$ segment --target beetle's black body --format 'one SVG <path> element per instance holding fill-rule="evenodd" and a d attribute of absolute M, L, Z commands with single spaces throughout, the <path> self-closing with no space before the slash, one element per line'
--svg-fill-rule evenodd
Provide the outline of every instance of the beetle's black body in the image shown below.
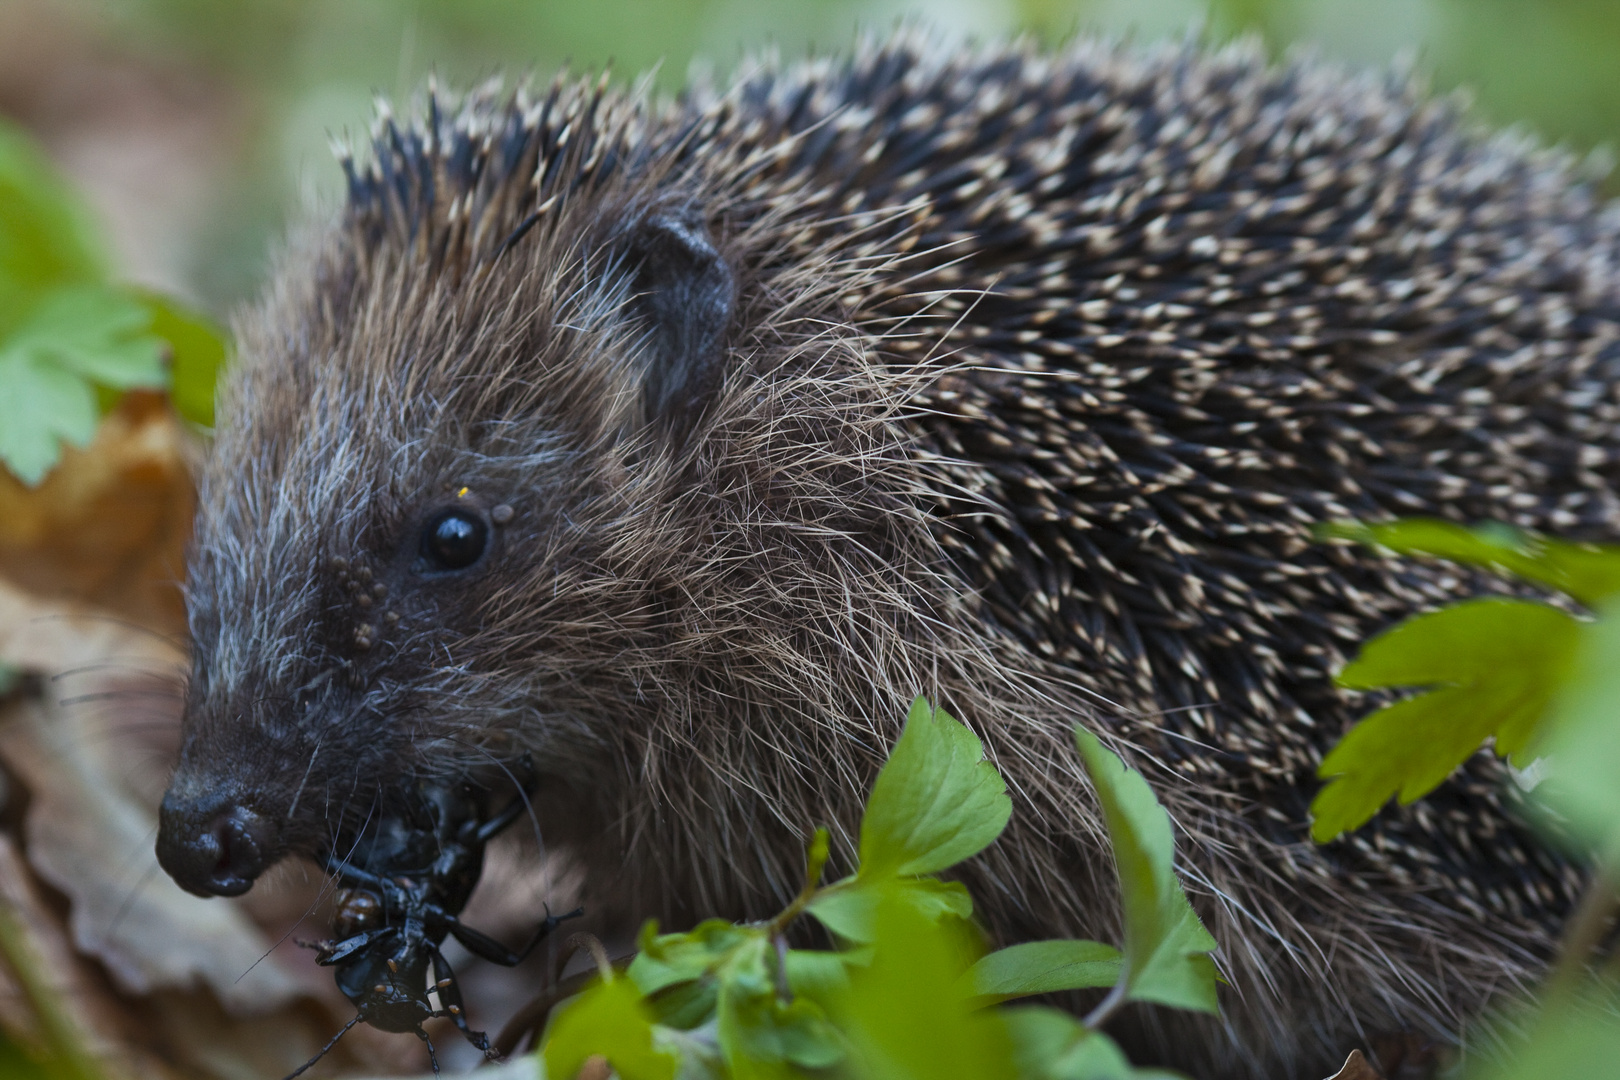
<path fill-rule="evenodd" d="M 481 1052 L 491 1052 L 486 1035 L 468 1026 L 457 980 L 440 947 L 450 935 L 475 955 L 504 966 L 517 966 L 560 921 L 578 914 L 545 917 L 529 941 L 517 952 L 460 922 L 458 917 L 479 881 L 487 843 L 524 813 L 528 796 L 513 799 L 505 808 L 484 820 L 469 785 L 423 787 L 412 817 L 388 817 L 352 844 L 348 857 L 328 856 L 329 869 L 343 882 L 333 926 L 340 939 L 316 944 L 319 965 L 335 967 L 336 985 L 357 1008 L 357 1015 L 338 1036 L 360 1021 L 386 1031 L 416 1034 L 427 1046 L 435 1074 L 439 1071 L 435 1053 L 422 1024 L 431 1018 L 448 1017 Z M 325 1054 L 331 1043 L 292 1076 L 297 1076 Z M 434 984 L 429 988 L 427 974 L 431 964 Z"/>

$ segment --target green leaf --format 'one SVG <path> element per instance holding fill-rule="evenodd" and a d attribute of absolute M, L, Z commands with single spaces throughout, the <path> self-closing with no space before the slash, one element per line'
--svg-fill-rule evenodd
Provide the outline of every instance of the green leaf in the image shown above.
<path fill-rule="evenodd" d="M 1080 940 L 1052 940 L 1024 943 L 1005 948 L 981 958 L 967 974 L 968 990 L 975 995 L 1003 999 L 1065 990 L 1113 986 L 1118 980 L 1121 969 L 1121 955 L 1117 949 L 1100 942 Z"/>
<path fill-rule="evenodd" d="M 734 979 L 723 984 L 718 1011 L 720 1044 L 724 1058 L 734 1077 L 742 1077 L 760 1066 L 792 1064 L 807 1068 L 823 1068 L 837 1063 L 844 1056 L 842 1042 L 820 1006 L 806 997 L 796 997 L 788 1003 L 780 999 L 769 979 L 756 984 L 750 980 Z"/>
<path fill-rule="evenodd" d="M 591 1056 L 599 1055 L 607 1059 L 622 1080 L 675 1080 L 676 1057 L 654 1045 L 652 1016 L 634 983 L 628 978 L 616 978 L 610 982 L 598 982 L 557 1007 L 548 1026 L 541 1052 L 547 1077 L 553 1080 L 572 1080 Z"/>
<path fill-rule="evenodd" d="M 6 339 L 22 324 L 42 293 L 61 287 L 96 284 L 106 277 L 98 242 L 87 214 L 68 194 L 72 189 L 20 129 L 0 119 L 0 342 Z"/>
<path fill-rule="evenodd" d="M 1368 642 L 1359 657 L 1338 676 L 1338 684 L 1353 689 L 1423 686 L 1437 688 L 1382 708 L 1357 724 L 1324 759 L 1317 774 L 1331 781 L 1312 801 L 1312 838 L 1323 843 L 1367 821 L 1393 794 L 1406 804 L 1430 792 L 1491 737 L 1497 752 L 1522 766 L 1531 758 L 1552 698 L 1571 670 L 1580 637 L 1580 624 L 1569 615 L 1547 605 L 1529 601 L 1489 598 L 1462 603 L 1408 620 Z"/>
<path fill-rule="evenodd" d="M 150 332 L 168 347 L 171 400 L 182 418 L 206 428 L 213 427 L 216 382 L 228 359 L 228 348 L 224 332 L 205 316 L 158 294 L 142 291 L 135 294 L 151 316 Z"/>
<path fill-rule="evenodd" d="M 789 983 L 795 994 L 802 994 L 820 1002 L 847 989 L 849 981 L 848 969 L 851 964 L 863 964 L 869 962 L 869 950 L 834 952 L 811 950 L 789 950 L 786 957 L 786 968 Z"/>
<path fill-rule="evenodd" d="M 849 1073 L 867 1080 L 934 1080 L 945 1077 L 970 1077 L 976 1080 L 1011 1080 L 1015 1075 L 1011 1043 L 997 1010 L 980 1009 L 962 985 L 961 976 L 976 959 L 971 937 L 928 921 L 892 884 L 881 888 L 873 919 L 875 944 L 869 965 L 850 968 L 849 988 L 827 1004 L 850 1046 Z"/>
<path fill-rule="evenodd" d="M 24 484 L 37 484 L 60 457 L 60 441 L 84 447 L 93 437 L 99 419 L 95 396 L 89 384 L 57 365 L 28 353 L 0 347 L 0 386 L 6 387 L 6 405 L 0 417 L 0 459 Z"/>
<path fill-rule="evenodd" d="M 1039 1006 L 1023 1006 L 1001 1011 L 1014 1044 L 1020 1080 L 1165 1080 L 1179 1075 L 1161 1070 L 1140 1070 L 1133 1068 L 1119 1047 L 1103 1033 L 1091 1031 L 1071 1015 L 1056 1009 Z"/>
<path fill-rule="evenodd" d="M 809 998 L 781 999 L 776 977 L 774 946 L 764 926 L 738 926 L 721 920 L 707 920 L 687 934 L 656 935 L 656 923 L 645 924 L 640 937 L 640 952 L 630 967 L 629 976 L 644 993 L 658 995 L 652 1004 L 660 1020 L 674 1028 L 694 1028 L 714 1017 L 719 1050 L 734 1077 L 786 1075 L 774 1067 L 789 1064 L 818 1068 L 835 1062 L 843 1052 L 819 1005 Z"/>
<path fill-rule="evenodd" d="M 1574 674 L 1554 705 L 1547 750 L 1551 767 L 1547 779 L 1535 790 L 1538 798 L 1556 808 L 1571 828 L 1603 856 L 1609 865 L 1620 865 L 1620 744 L 1620 614 L 1612 603 L 1595 623 L 1584 627 Z"/>
<path fill-rule="evenodd" d="M 1480 565 L 1555 588 L 1589 607 L 1620 590 L 1620 546 L 1564 542 L 1495 522 L 1473 528 L 1442 520 L 1414 518 L 1379 524 L 1337 523 L 1321 527 L 1317 533 L 1324 538 L 1352 540 L 1386 548 L 1399 554 L 1426 554 L 1465 564 Z"/>
<path fill-rule="evenodd" d="M 933 924 L 946 919 L 967 920 L 972 916 L 972 900 L 965 887 L 959 883 L 927 878 L 867 878 L 858 875 L 841 881 L 819 892 L 807 909 L 829 930 L 847 942 L 867 943 L 873 940 L 876 908 L 881 898 L 892 893 Z"/>
<path fill-rule="evenodd" d="M 118 389 L 163 385 L 166 379 L 160 341 L 146 333 L 152 318 L 142 306 L 110 289 L 90 286 L 58 289 L 45 294 L 9 336 L 0 341 L 0 382 L 8 391 L 0 421 L 0 458 L 24 483 L 37 484 L 60 456 L 60 441 L 82 446 L 92 438 L 98 420 L 92 383 Z"/>
<path fill-rule="evenodd" d="M 705 920 L 688 933 L 659 935 L 657 921 L 651 920 L 644 924 L 638 939 L 639 952 L 629 967 L 628 975 L 643 993 L 650 995 L 678 983 L 694 980 L 719 969 L 737 948 L 764 941 L 764 932 L 761 928 L 740 926 L 718 919 Z"/>
<path fill-rule="evenodd" d="M 913 704 L 901 736 L 874 785 L 860 828 L 860 876 L 929 874 L 941 871 L 981 851 L 1003 831 L 1012 811 L 1005 785 L 993 765 L 984 759 L 982 743 L 963 725 L 919 696 Z"/>
<path fill-rule="evenodd" d="M 1542 1010 L 1542 1014 L 1531 1021 L 1528 1041 L 1504 1061 L 1469 1071 L 1467 1076 L 1480 1080 L 1566 1080 L 1615 1076 L 1620 1062 L 1620 1020 L 1616 1019 L 1612 993 L 1599 995 L 1588 992 L 1585 1000 L 1562 1000 Z"/>
<path fill-rule="evenodd" d="M 1211 1012 L 1218 1011 L 1215 967 L 1208 954 L 1218 945 L 1196 916 L 1174 870 L 1174 845 L 1170 818 L 1157 801 L 1145 779 L 1083 729 L 1075 729 L 1077 746 L 1102 808 L 1120 881 L 1125 929 L 1124 978 L 1128 998 Z"/>

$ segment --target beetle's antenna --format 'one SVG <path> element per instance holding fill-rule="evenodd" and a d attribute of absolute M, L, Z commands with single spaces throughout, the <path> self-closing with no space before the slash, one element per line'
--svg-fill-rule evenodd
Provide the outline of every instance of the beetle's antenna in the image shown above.
<path fill-rule="evenodd" d="M 285 1077 L 284 1080 L 293 1080 L 310 1068 L 326 1055 L 347 1032 L 361 1020 L 361 1015 L 358 1011 L 354 1018 L 347 1022 L 341 1030 L 313 1057 L 303 1065 Z"/>

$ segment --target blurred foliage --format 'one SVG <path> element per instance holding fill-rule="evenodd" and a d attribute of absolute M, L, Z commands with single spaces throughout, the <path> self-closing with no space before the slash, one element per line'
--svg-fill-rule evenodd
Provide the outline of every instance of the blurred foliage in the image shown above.
<path fill-rule="evenodd" d="M 1620 666 L 1620 545 L 1568 543 L 1498 524 L 1468 529 L 1449 522 L 1412 518 L 1375 525 L 1339 524 L 1320 529 L 1323 539 L 1358 541 L 1394 554 L 1433 558 L 1475 566 L 1563 593 L 1588 612 L 1578 616 L 1544 601 L 1497 598 L 1468 600 L 1410 618 L 1370 640 L 1337 680 L 1352 689 L 1418 688 L 1417 694 L 1387 704 L 1359 722 L 1324 759 L 1318 773 L 1330 781 L 1312 802 L 1313 838 L 1323 843 L 1365 823 L 1393 794 L 1406 804 L 1428 793 L 1484 744 L 1522 768 L 1536 760 L 1541 773 L 1526 797 L 1555 842 L 1574 843 L 1593 866 L 1585 894 L 1569 919 L 1553 970 L 1534 1003 L 1516 1023 L 1497 1025 L 1496 1037 L 1506 1036 L 1508 1053 L 1498 1062 L 1477 1062 L 1467 1075 L 1502 1080 L 1545 1080 L 1614 1074 L 1620 1041 L 1620 960 L 1614 955 L 1609 924 L 1620 907 Z"/>
<path fill-rule="evenodd" d="M 932 27 L 946 49 L 963 40 L 1030 33 L 1051 44 L 1083 31 L 1155 39 L 1257 35 L 1275 56 L 1299 46 L 1356 65 L 1383 65 L 1409 54 L 1440 91 L 1466 85 L 1475 92 L 1481 117 L 1493 124 L 1526 123 L 1547 141 L 1567 141 L 1580 153 L 1620 137 L 1620 4 L 1610 0 L 874 0 L 518 0 L 39 0 L 81 14 L 119 47 L 208 75 L 242 95 L 244 138 L 231 191 L 209 212 L 212 225 L 191 257 L 190 280 L 197 294 L 219 312 L 256 291 L 268 266 L 265 255 L 303 202 L 332 201 L 341 188 L 327 148 L 330 137 L 365 132 L 375 96 L 408 97 L 431 73 L 457 87 L 498 74 L 547 76 L 564 67 L 585 71 L 611 66 L 625 82 L 656 68 L 656 86 L 669 93 L 684 84 L 694 59 L 725 73 L 748 54 L 772 46 L 785 55 L 846 50 L 858 26 L 883 31 L 903 20 Z"/>
<path fill-rule="evenodd" d="M 25 133 L 0 120 L 0 384 L 7 391 L 0 401 L 0 462 L 26 484 L 37 485 L 59 459 L 63 443 L 83 447 L 93 438 L 100 416 L 115 405 L 124 390 L 171 387 L 183 415 L 197 423 L 211 425 L 214 381 L 226 353 L 223 337 L 204 318 L 167 299 L 114 285 L 88 212 Z"/>

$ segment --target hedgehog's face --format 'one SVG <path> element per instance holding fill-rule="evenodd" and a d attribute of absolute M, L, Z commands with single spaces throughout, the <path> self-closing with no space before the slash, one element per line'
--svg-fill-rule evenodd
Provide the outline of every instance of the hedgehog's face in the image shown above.
<path fill-rule="evenodd" d="M 550 273 L 519 265 L 503 278 L 402 301 L 399 280 L 385 280 L 351 298 L 347 317 L 263 335 L 229 394 L 213 459 L 204 480 L 188 594 L 195 643 L 181 760 L 161 809 L 159 860 L 181 885 L 202 895 L 243 893 L 261 871 L 286 854 L 321 856 L 391 809 L 406 776 L 456 773 L 528 752 L 541 776 L 566 776 L 611 751 L 599 728 L 581 726 L 580 715 L 611 713 L 637 692 L 617 667 L 646 646 L 658 587 L 657 509 L 676 484 L 673 456 L 658 447 L 688 426 L 716 385 L 733 304 L 733 275 L 692 215 L 662 209 L 629 216 L 590 256 Z M 592 250 L 587 239 L 570 239 L 569 253 Z"/>

